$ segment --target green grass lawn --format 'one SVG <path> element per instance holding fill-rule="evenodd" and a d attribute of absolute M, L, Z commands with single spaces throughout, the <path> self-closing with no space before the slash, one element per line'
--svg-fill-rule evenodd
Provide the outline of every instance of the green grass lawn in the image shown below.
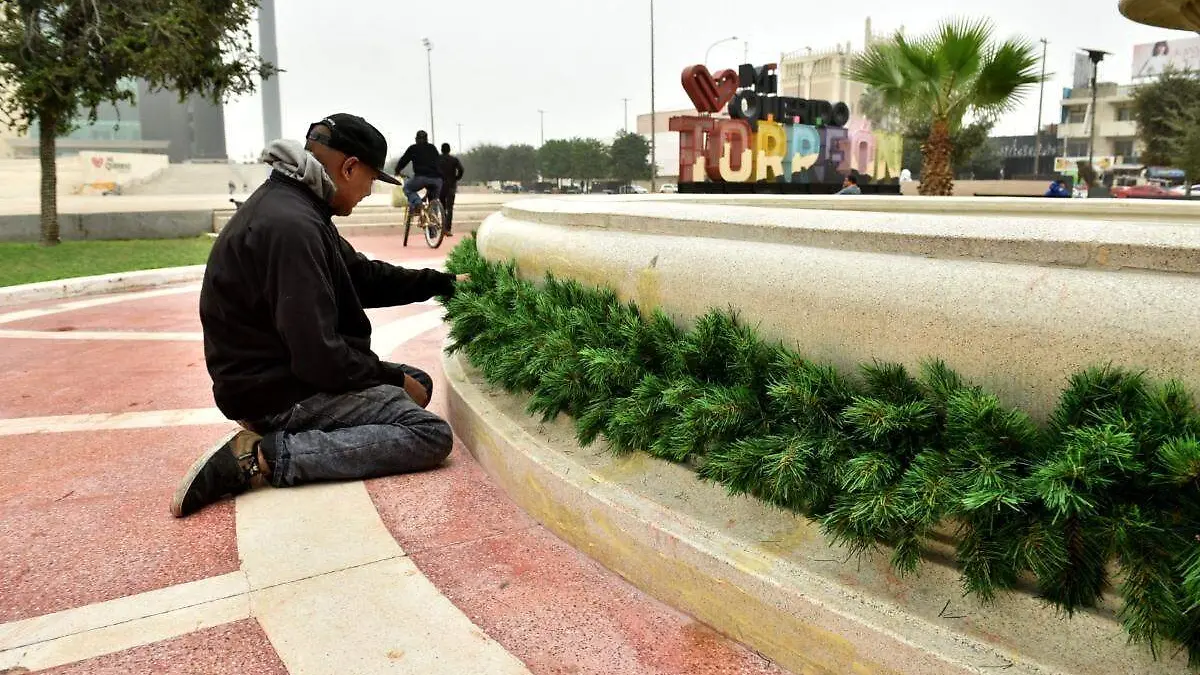
<path fill-rule="evenodd" d="M 42 247 L 35 243 L 0 243 L 0 287 L 83 276 L 199 264 L 205 263 L 212 245 L 212 239 L 205 237 L 182 239 L 107 241 L 68 241 L 54 247 Z"/>

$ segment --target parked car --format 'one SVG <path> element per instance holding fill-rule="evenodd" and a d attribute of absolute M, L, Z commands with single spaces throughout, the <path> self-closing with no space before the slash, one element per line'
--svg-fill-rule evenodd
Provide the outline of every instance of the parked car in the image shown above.
<path fill-rule="evenodd" d="M 1181 185 L 1169 190 L 1173 193 L 1180 195 L 1186 195 L 1186 185 Z M 1192 196 L 1200 197 L 1200 183 L 1192 184 Z"/>
<path fill-rule="evenodd" d="M 648 190 L 642 186 L 636 185 L 630 185 L 629 188 L 629 192 L 633 194 L 647 194 Z"/>
<path fill-rule="evenodd" d="M 1179 196 L 1175 193 L 1158 185 L 1150 184 L 1119 187 L 1113 187 L 1111 191 L 1113 197 L 1121 198 L 1174 197 Z"/>
<path fill-rule="evenodd" d="M 674 194 L 678 192 L 678 188 L 676 184 L 670 183 L 664 183 L 660 188 L 658 192 L 668 194 Z"/>

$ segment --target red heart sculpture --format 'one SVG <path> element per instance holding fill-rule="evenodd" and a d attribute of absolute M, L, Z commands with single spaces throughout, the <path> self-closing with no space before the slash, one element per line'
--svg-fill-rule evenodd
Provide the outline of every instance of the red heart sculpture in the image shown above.
<path fill-rule="evenodd" d="M 91 162 L 95 168 L 101 168 L 104 163 L 104 158 L 99 156 L 92 156 Z"/>
<path fill-rule="evenodd" d="M 719 71 L 714 77 L 704 65 L 695 65 L 684 69 L 682 76 L 682 85 L 698 111 L 702 113 L 713 113 L 718 112 L 727 105 L 737 91 L 739 83 L 738 73 L 731 69 Z"/>

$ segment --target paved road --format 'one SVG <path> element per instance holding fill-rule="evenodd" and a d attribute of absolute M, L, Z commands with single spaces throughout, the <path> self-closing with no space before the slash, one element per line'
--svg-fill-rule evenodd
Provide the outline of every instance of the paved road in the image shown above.
<path fill-rule="evenodd" d="M 0 531 L 0 672 L 9 667 L 52 668 L 54 673 L 374 673 L 781 673 L 761 657 L 637 591 L 533 522 L 493 484 L 460 444 L 441 471 L 369 481 L 254 492 L 178 521 L 166 511 L 175 482 L 198 453 L 231 428 L 212 407 L 196 316 L 197 286 L 191 285 L 3 309 L 0 313 Z M 445 413 L 446 399 L 439 357 L 445 334 L 439 306 L 427 304 L 372 311 L 376 352 L 428 369 L 436 381 L 433 409 Z M 356 238 L 357 248 L 383 259 L 437 267 L 446 251 L 400 247 L 394 237 Z"/>

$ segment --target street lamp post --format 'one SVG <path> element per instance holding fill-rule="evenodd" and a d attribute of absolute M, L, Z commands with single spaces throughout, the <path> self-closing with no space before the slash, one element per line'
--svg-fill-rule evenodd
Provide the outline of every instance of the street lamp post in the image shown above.
<path fill-rule="evenodd" d="M 457 123 L 458 133 L 458 144 L 457 148 L 459 153 L 463 152 L 462 137 L 462 131 L 463 123 Z"/>
<path fill-rule="evenodd" d="M 1098 65 L 1104 58 L 1109 53 L 1101 50 L 1085 49 L 1093 66 L 1093 71 L 1091 81 L 1091 93 L 1092 97 L 1091 108 L 1091 121 L 1089 133 L 1088 160 L 1088 164 L 1089 168 L 1094 167 L 1094 145 L 1096 126 L 1098 87 Z"/>
<path fill-rule="evenodd" d="M 650 47 L 651 111 L 650 147 L 651 153 L 651 193 L 657 192 L 657 172 L 656 151 L 657 121 L 655 98 L 655 38 L 654 15 L 654 0 L 650 0 Z"/>
<path fill-rule="evenodd" d="M 1048 42 L 1045 38 L 1042 38 L 1043 50 L 1041 68 L 1041 74 L 1038 111 L 1038 118 L 1035 136 L 1035 151 L 1034 174 L 1036 179 L 1040 174 L 1041 140 L 1043 112 L 1045 76 L 1046 53 Z"/>
<path fill-rule="evenodd" d="M 544 144 L 544 115 L 546 111 L 539 109 L 538 111 L 540 118 L 540 134 L 539 138 L 540 140 L 539 147 Z"/>
<path fill-rule="evenodd" d="M 628 98 L 623 98 L 622 100 L 624 103 L 624 107 L 623 126 L 626 133 L 628 133 L 628 102 L 631 100 Z"/>
<path fill-rule="evenodd" d="M 707 66 L 710 54 L 712 49 L 717 46 L 726 42 L 735 41 L 738 39 L 735 35 L 730 37 L 721 39 L 715 42 L 707 48 L 705 56 L 704 63 Z"/>
<path fill-rule="evenodd" d="M 432 84 L 432 75 L 431 60 L 432 42 L 427 38 L 423 38 L 422 42 L 427 52 L 428 87 L 429 91 L 430 121 L 430 128 L 429 133 L 430 141 L 433 142 L 436 137 L 434 127 L 434 106 Z"/>

